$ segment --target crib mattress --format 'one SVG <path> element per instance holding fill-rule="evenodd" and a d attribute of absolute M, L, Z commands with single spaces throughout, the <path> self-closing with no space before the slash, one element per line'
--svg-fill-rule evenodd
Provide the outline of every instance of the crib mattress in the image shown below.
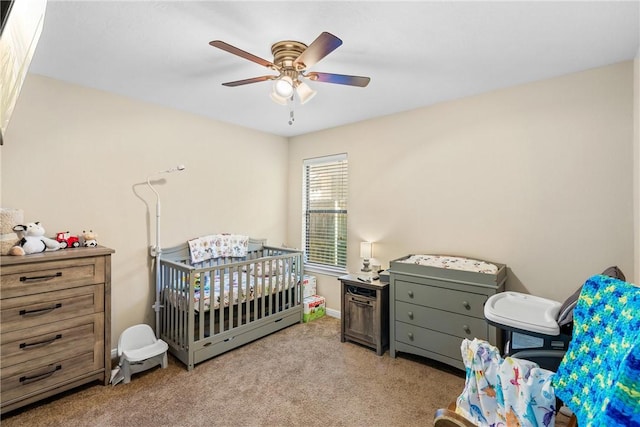
<path fill-rule="evenodd" d="M 204 297 L 204 310 L 217 309 L 221 307 L 228 307 L 230 303 L 234 305 L 252 300 L 263 295 L 263 288 L 265 295 L 274 294 L 284 289 L 287 283 L 291 284 L 295 283 L 295 275 L 291 274 L 288 278 L 286 274 L 263 277 L 248 275 L 243 272 L 236 272 L 222 276 L 215 276 L 212 287 L 209 273 L 205 274 L 202 280 L 197 281 L 197 286 L 194 295 L 194 304 L 196 312 L 200 311 L 200 300 Z M 183 288 L 178 290 L 167 290 L 169 302 L 185 310 L 188 306 L 189 291 L 187 285 Z M 204 287 L 200 283 L 204 281 Z"/>

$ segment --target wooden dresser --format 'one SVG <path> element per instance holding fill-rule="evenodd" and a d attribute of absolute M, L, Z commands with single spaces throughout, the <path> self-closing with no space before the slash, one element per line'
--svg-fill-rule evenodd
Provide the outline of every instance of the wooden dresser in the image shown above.
<path fill-rule="evenodd" d="M 1 412 L 4 413 L 55 394 L 92 381 L 100 381 L 105 385 L 109 384 L 111 369 L 110 339 L 111 283 L 111 255 L 114 251 L 104 247 L 67 249 L 24 256 L 1 256 L 0 261 L 0 381 L 1 387 L 0 400 Z"/>

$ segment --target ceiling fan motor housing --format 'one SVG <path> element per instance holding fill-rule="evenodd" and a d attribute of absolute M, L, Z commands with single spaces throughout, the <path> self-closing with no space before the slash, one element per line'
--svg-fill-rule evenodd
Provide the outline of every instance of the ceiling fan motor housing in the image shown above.
<path fill-rule="evenodd" d="M 306 44 L 297 41 L 285 40 L 276 43 L 272 45 L 271 50 L 274 57 L 274 64 L 282 69 L 286 69 L 290 68 L 296 70 L 293 63 L 307 48 Z M 298 70 L 301 70 L 305 68 L 305 64 L 298 64 Z"/>

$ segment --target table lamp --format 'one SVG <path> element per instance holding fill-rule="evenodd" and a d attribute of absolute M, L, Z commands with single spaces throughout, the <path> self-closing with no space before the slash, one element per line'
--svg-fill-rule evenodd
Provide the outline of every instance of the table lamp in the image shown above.
<path fill-rule="evenodd" d="M 370 264 L 370 260 L 372 257 L 372 242 L 360 242 L 360 257 L 363 258 L 363 268 L 360 270 L 363 272 L 370 272 L 371 270 L 369 266 Z"/>

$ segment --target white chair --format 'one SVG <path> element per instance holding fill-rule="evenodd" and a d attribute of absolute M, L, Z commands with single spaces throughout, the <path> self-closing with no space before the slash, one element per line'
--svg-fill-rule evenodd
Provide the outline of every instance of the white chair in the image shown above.
<path fill-rule="evenodd" d="M 167 368 L 167 353 L 168 347 L 167 343 L 162 340 L 156 338 L 154 333 L 150 326 L 145 324 L 139 324 L 130 327 L 123 331 L 119 338 L 118 347 L 119 365 L 122 371 L 122 378 L 125 384 L 130 382 L 130 378 L 131 374 L 137 373 L 159 365 L 163 368 Z"/>

